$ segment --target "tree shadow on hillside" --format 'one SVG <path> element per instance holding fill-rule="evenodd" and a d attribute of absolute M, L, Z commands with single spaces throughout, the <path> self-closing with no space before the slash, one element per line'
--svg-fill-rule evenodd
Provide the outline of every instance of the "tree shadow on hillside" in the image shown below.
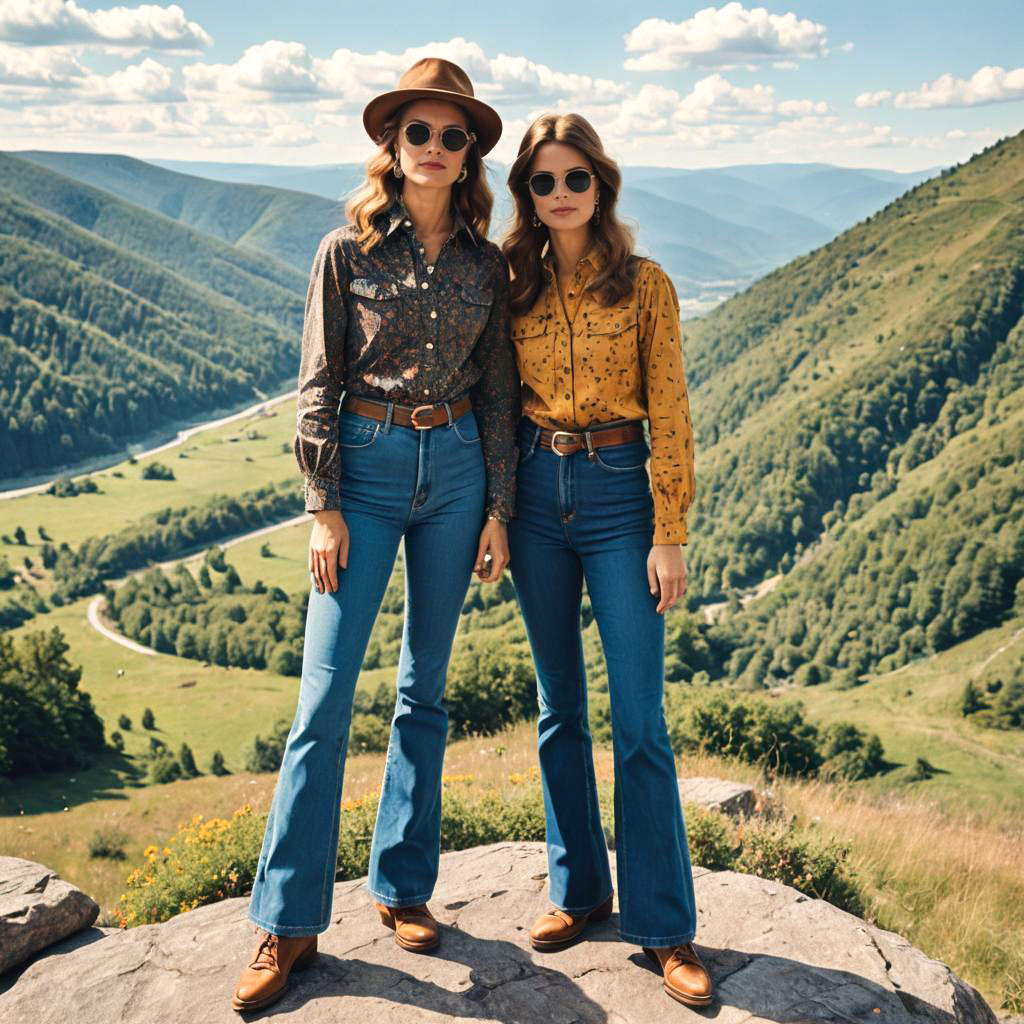
<path fill-rule="evenodd" d="M 34 815 L 53 812 L 97 800 L 128 799 L 128 790 L 143 787 L 146 771 L 139 758 L 133 758 L 119 752 L 109 751 L 97 757 L 90 766 L 9 778 L 0 776 L 0 816 Z"/>

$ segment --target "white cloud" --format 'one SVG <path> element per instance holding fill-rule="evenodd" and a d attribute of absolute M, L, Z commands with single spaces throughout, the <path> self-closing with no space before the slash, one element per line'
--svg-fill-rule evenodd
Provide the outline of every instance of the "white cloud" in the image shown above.
<path fill-rule="evenodd" d="M 87 45 L 133 49 L 150 48 L 181 52 L 195 52 L 212 44 L 212 38 L 197 22 L 188 21 L 181 7 L 144 4 L 137 7 L 112 7 L 91 11 L 79 6 L 74 0 L 5 0 L 0 6 L 0 39 L 32 46 Z"/>
<path fill-rule="evenodd" d="M 90 75 L 82 82 L 80 93 L 81 99 L 109 103 L 171 102 L 185 100 L 184 94 L 173 83 L 173 71 L 152 58 L 147 58 L 139 64 L 127 67 L 108 76 Z"/>
<path fill-rule="evenodd" d="M 68 85 L 88 74 L 87 69 L 69 52 L 58 50 L 39 50 L 20 47 L 0 43 L 0 89 L 11 86 L 49 88 Z"/>
<path fill-rule="evenodd" d="M 624 66 L 627 70 L 642 71 L 670 70 L 693 63 L 708 68 L 754 67 L 765 62 L 813 58 L 827 53 L 825 26 L 797 16 L 792 12 L 781 15 L 771 14 L 763 7 L 748 9 L 735 0 L 717 9 L 713 7 L 704 8 L 690 18 L 680 22 L 672 22 L 659 18 L 647 18 L 625 36 L 626 51 L 643 55 L 626 59 Z"/>
<path fill-rule="evenodd" d="M 316 98 L 335 99 L 352 108 L 362 105 L 375 94 L 394 86 L 401 73 L 424 55 L 448 58 L 463 67 L 471 77 L 478 95 L 485 100 L 499 99 L 506 103 L 529 102 L 541 99 L 585 98 L 590 101 L 611 102 L 625 94 L 626 86 L 614 81 L 558 71 L 524 57 L 500 53 L 490 59 L 479 45 L 457 37 L 445 43 L 433 43 L 396 53 L 362 53 L 342 48 L 325 58 L 314 57 L 303 43 L 272 40 L 249 48 L 233 65 L 196 63 L 183 68 L 187 91 L 196 94 L 214 93 L 253 94 L 282 101 Z"/>
<path fill-rule="evenodd" d="M 998 66 L 986 66 L 979 69 L 967 80 L 944 74 L 931 83 L 923 83 L 918 89 L 899 93 L 893 98 L 896 107 L 915 109 L 972 106 L 1012 101 L 1024 98 L 1024 67 L 1008 71 Z"/>
<path fill-rule="evenodd" d="M 879 91 L 860 93 L 855 100 L 855 105 L 860 109 L 877 107 L 891 99 L 893 94 L 890 90 L 877 90 Z"/>

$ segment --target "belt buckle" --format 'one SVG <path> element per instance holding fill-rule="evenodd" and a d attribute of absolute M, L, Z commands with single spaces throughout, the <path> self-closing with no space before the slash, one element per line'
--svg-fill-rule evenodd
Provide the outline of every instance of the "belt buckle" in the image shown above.
<path fill-rule="evenodd" d="M 559 451 L 556 445 L 556 438 L 560 435 L 564 435 L 573 438 L 574 432 L 563 430 L 557 430 L 552 433 L 551 442 L 551 450 L 561 458 L 573 453 Z"/>
<path fill-rule="evenodd" d="M 423 410 L 433 411 L 435 405 L 431 404 L 417 406 L 413 409 L 410 415 L 413 427 L 418 430 L 423 430 L 432 428 L 434 424 L 419 424 L 416 419 L 417 415 Z"/>

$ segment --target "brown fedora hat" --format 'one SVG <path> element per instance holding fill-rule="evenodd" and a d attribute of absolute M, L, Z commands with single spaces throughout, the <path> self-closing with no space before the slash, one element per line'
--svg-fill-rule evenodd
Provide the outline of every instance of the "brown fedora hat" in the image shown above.
<path fill-rule="evenodd" d="M 467 74 L 456 64 L 440 58 L 423 58 L 411 66 L 402 76 L 396 89 L 377 96 L 368 103 L 363 112 L 364 127 L 372 140 L 379 143 L 386 123 L 399 107 L 413 100 L 422 99 L 444 100 L 462 107 L 468 114 L 477 137 L 477 145 L 482 156 L 488 153 L 499 140 L 502 130 L 501 119 L 495 110 L 475 97 L 472 84 Z"/>

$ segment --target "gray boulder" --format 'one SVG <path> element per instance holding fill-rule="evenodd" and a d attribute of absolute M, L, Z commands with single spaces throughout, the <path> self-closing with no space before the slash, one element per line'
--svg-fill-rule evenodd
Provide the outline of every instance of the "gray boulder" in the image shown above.
<path fill-rule="evenodd" d="M 0 974 L 21 963 L 37 952 L 92 924 L 99 913 L 99 906 L 80 889 L 58 878 L 55 872 L 39 864 L 19 858 L 0 856 Z"/>
<path fill-rule="evenodd" d="M 753 787 L 747 784 L 713 777 L 694 776 L 679 779 L 679 790 L 682 801 L 696 804 L 706 809 L 718 811 L 733 817 L 754 815 L 757 804 L 757 796 Z"/>
<path fill-rule="evenodd" d="M 444 855 L 432 910 L 446 926 L 440 951 L 426 956 L 401 951 L 378 920 L 360 881 L 336 884 L 332 926 L 320 938 L 317 964 L 297 976 L 282 1002 L 253 1018 L 338 1024 L 474 1020 L 530 1024 L 641 1024 L 712 1017 L 719 1024 L 770 1022 L 884 1022 L 896 1024 L 995 1024 L 995 1017 L 974 989 L 898 937 L 785 886 L 730 872 L 695 871 L 700 916 L 698 945 L 717 983 L 717 1005 L 701 1013 L 672 1002 L 640 950 L 617 939 L 617 915 L 589 930 L 584 941 L 561 953 L 535 954 L 526 941 L 531 922 L 547 908 L 545 851 L 541 843 L 502 843 Z M 255 932 L 246 919 L 247 897 L 197 909 L 162 924 L 121 931 L 57 956 L 44 956 L 28 967 L 0 997 L 0 1021 L 63 1024 L 72 1005 L 76 1024 L 239 1021 L 228 1002 L 239 973 L 256 948 Z"/>

